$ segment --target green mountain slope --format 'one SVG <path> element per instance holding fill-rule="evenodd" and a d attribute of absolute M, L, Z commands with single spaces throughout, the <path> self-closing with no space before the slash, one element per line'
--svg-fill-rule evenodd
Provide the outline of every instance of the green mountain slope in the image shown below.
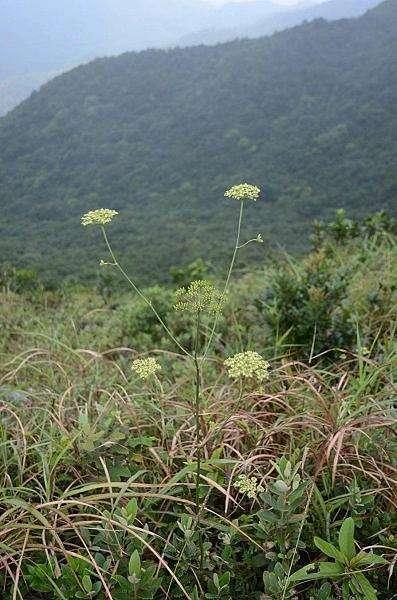
<path fill-rule="evenodd" d="M 0 115 L 5 114 L 56 74 L 98 57 L 119 54 L 126 51 L 165 47 L 176 45 L 180 37 L 205 28 L 217 29 L 221 26 L 229 28 L 248 26 L 271 15 L 289 11 L 268 0 L 258 0 L 216 7 L 202 0 L 56 0 L 0 0 Z"/>
<path fill-rule="evenodd" d="M 94 271 L 97 242 L 95 232 L 88 233 L 79 226 L 80 213 L 101 206 L 115 207 L 123 213 L 110 231 L 127 258 L 128 265 L 147 282 L 165 275 L 171 265 L 182 264 L 199 256 L 228 255 L 237 206 L 222 198 L 224 188 L 243 179 L 260 185 L 264 191 L 262 202 L 249 208 L 246 235 L 261 232 L 268 241 L 301 250 L 302 238 L 311 219 L 326 216 L 336 207 L 345 206 L 358 217 L 369 210 L 393 208 L 396 173 L 392 158 L 396 148 L 395 100 L 397 95 L 394 62 L 396 51 L 397 0 L 389 0 L 360 18 L 329 23 L 319 20 L 267 38 L 234 42 L 217 46 L 123 54 L 116 58 L 96 60 L 55 79 L 0 121 L 0 249 L 2 260 L 37 266 L 48 278 Z M 262 260 L 266 255 L 266 245 L 246 254 L 246 260 Z"/>
<path fill-rule="evenodd" d="M 296 6 L 282 6 L 269 0 L 234 1 L 218 7 L 202 0 L 117 0 L 58 0 L 57 4 L 50 0 L 1 0 L 0 5 L 0 117 L 5 114 L 54 76 L 95 58 L 119 54 L 126 51 L 175 46 L 186 46 L 224 42 L 241 37 L 259 37 L 297 25 L 304 21 L 322 17 L 329 20 L 358 16 L 378 4 L 381 0 L 329 0 L 313 6 L 310 2 L 301 2 Z M 61 7 L 63 19 L 58 19 Z"/>

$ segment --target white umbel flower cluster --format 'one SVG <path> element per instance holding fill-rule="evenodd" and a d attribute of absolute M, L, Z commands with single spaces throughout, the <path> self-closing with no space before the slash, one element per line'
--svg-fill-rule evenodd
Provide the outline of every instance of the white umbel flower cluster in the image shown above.
<path fill-rule="evenodd" d="M 154 376 L 157 372 L 161 370 L 160 364 L 152 356 L 147 358 L 134 360 L 131 367 L 133 372 L 142 380 L 146 380 Z"/>
<path fill-rule="evenodd" d="M 245 200 L 252 200 L 256 201 L 259 197 L 261 191 L 259 187 L 245 183 L 236 185 L 229 189 L 224 193 L 225 197 L 234 199 L 242 201 Z"/>
<path fill-rule="evenodd" d="M 255 499 L 257 496 L 257 494 L 263 492 L 264 490 L 263 486 L 259 485 L 256 477 L 249 477 L 243 474 L 237 478 L 237 479 L 234 485 L 235 488 L 238 489 L 241 494 L 246 494 L 249 499 Z"/>
<path fill-rule="evenodd" d="M 229 376 L 233 379 L 251 379 L 260 383 L 269 378 L 268 368 L 269 370 L 269 363 L 260 355 L 254 351 L 247 351 L 245 352 L 239 353 L 225 360 L 225 364 L 228 369 Z"/>
<path fill-rule="evenodd" d="M 81 223 L 83 226 L 96 225 L 103 226 L 111 222 L 114 217 L 119 213 L 115 210 L 102 208 L 91 211 L 84 214 L 81 219 Z"/>
<path fill-rule="evenodd" d="M 198 280 L 190 283 L 188 287 L 178 289 L 175 294 L 175 301 L 174 308 L 178 311 L 187 311 L 193 313 L 201 312 L 216 313 L 221 310 L 224 300 L 224 296 L 221 292 L 217 290 L 211 282 L 204 280 Z"/>

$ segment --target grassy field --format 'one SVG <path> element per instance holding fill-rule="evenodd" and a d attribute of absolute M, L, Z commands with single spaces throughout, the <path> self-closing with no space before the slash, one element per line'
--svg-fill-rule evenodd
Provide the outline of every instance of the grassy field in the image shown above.
<path fill-rule="evenodd" d="M 351 600 L 395 598 L 397 552 L 396 519 L 396 435 L 395 350 L 396 262 L 394 224 L 380 214 L 358 225 L 339 213 L 334 223 L 316 228 L 312 253 L 300 261 L 287 256 L 257 272 L 231 280 L 224 298 L 224 283 L 200 280 L 192 285 L 192 268 L 177 272 L 182 291 L 157 287 L 135 293 L 116 288 L 118 259 L 110 256 L 112 279 L 101 278 L 96 289 L 67 284 L 57 290 L 45 290 L 28 271 L 3 271 L 0 310 L 0 597 L 5 600 L 94 598 L 119 600 L 181 598 Z"/>

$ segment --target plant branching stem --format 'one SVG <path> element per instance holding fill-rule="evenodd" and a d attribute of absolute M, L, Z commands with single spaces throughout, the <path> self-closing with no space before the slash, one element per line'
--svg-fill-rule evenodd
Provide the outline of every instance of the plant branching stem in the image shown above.
<path fill-rule="evenodd" d="M 191 358 L 193 358 L 191 354 L 182 346 L 174 336 L 165 323 L 151 302 L 138 287 L 132 280 L 125 271 L 118 261 L 112 249 L 110 244 L 104 227 L 101 227 L 104 239 L 108 250 L 113 261 L 114 266 L 118 269 L 128 283 L 137 294 L 150 308 L 167 334 L 170 338 L 178 347 L 183 353 Z"/>
<path fill-rule="evenodd" d="M 239 245 L 237 249 L 239 250 L 248 245 L 255 242 L 258 242 L 258 239 L 256 238 L 252 238 L 244 243 Z"/>
<path fill-rule="evenodd" d="M 237 254 L 239 248 L 242 220 L 243 215 L 244 201 L 241 201 L 237 229 L 235 245 L 231 261 L 227 275 L 223 291 L 223 297 L 227 293 L 231 277 L 235 263 Z M 206 358 L 214 337 L 219 319 L 219 312 L 217 312 L 214 321 L 208 341 L 203 355 L 203 360 Z"/>
<path fill-rule="evenodd" d="M 201 509 L 200 506 L 200 487 L 202 450 L 201 445 L 201 364 L 205 359 L 208 353 L 214 337 L 219 319 L 219 311 L 215 316 L 211 332 L 202 357 L 200 362 L 199 352 L 200 334 L 200 311 L 197 313 L 195 341 L 193 355 L 184 348 L 173 335 L 150 301 L 130 278 L 118 261 L 112 249 L 106 234 L 104 227 L 101 227 L 103 236 L 114 265 L 133 289 L 151 309 L 167 334 L 183 353 L 193 360 L 195 368 L 195 402 L 194 406 L 195 418 L 196 440 L 196 472 L 195 495 L 195 502 L 197 525 L 199 536 L 200 560 L 200 572 L 202 572 L 204 556 L 203 547 L 203 539 L 199 521 Z M 238 250 L 247 244 L 240 245 L 240 238 L 244 204 L 241 200 L 235 244 L 223 291 L 223 297 L 227 293 Z"/>

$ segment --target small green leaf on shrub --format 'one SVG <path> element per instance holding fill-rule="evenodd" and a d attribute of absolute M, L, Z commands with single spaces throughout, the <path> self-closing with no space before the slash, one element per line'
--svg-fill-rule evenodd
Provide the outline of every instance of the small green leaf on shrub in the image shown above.
<path fill-rule="evenodd" d="M 91 579 L 89 575 L 84 575 L 82 578 L 82 583 L 83 587 L 86 592 L 91 593 L 93 588 L 93 585 Z"/>
<path fill-rule="evenodd" d="M 135 550 L 132 554 L 129 561 L 129 572 L 130 576 L 134 576 L 138 579 L 140 578 L 141 568 L 141 562 L 139 554 L 137 550 Z"/>
<path fill-rule="evenodd" d="M 277 480 L 274 484 L 274 488 L 277 493 L 281 493 L 283 494 L 289 491 L 289 487 L 285 482 L 281 480 Z"/>
<path fill-rule="evenodd" d="M 128 503 L 126 506 L 125 510 L 129 521 L 134 521 L 136 517 L 138 510 L 137 498 L 132 498 Z"/>
<path fill-rule="evenodd" d="M 314 543 L 325 555 L 334 559 L 341 563 L 345 563 L 346 559 L 345 555 L 332 544 L 318 537 L 314 537 Z"/>
<path fill-rule="evenodd" d="M 354 540 L 354 522 L 353 518 L 349 517 L 343 522 L 339 532 L 339 546 L 342 553 L 346 556 L 349 561 L 356 555 Z"/>
<path fill-rule="evenodd" d="M 330 578 L 332 579 L 337 578 L 345 572 L 342 565 L 338 563 L 324 562 L 320 562 L 318 563 L 312 563 L 303 567 L 291 575 L 289 579 L 290 582 L 306 581 L 326 578 Z"/>

